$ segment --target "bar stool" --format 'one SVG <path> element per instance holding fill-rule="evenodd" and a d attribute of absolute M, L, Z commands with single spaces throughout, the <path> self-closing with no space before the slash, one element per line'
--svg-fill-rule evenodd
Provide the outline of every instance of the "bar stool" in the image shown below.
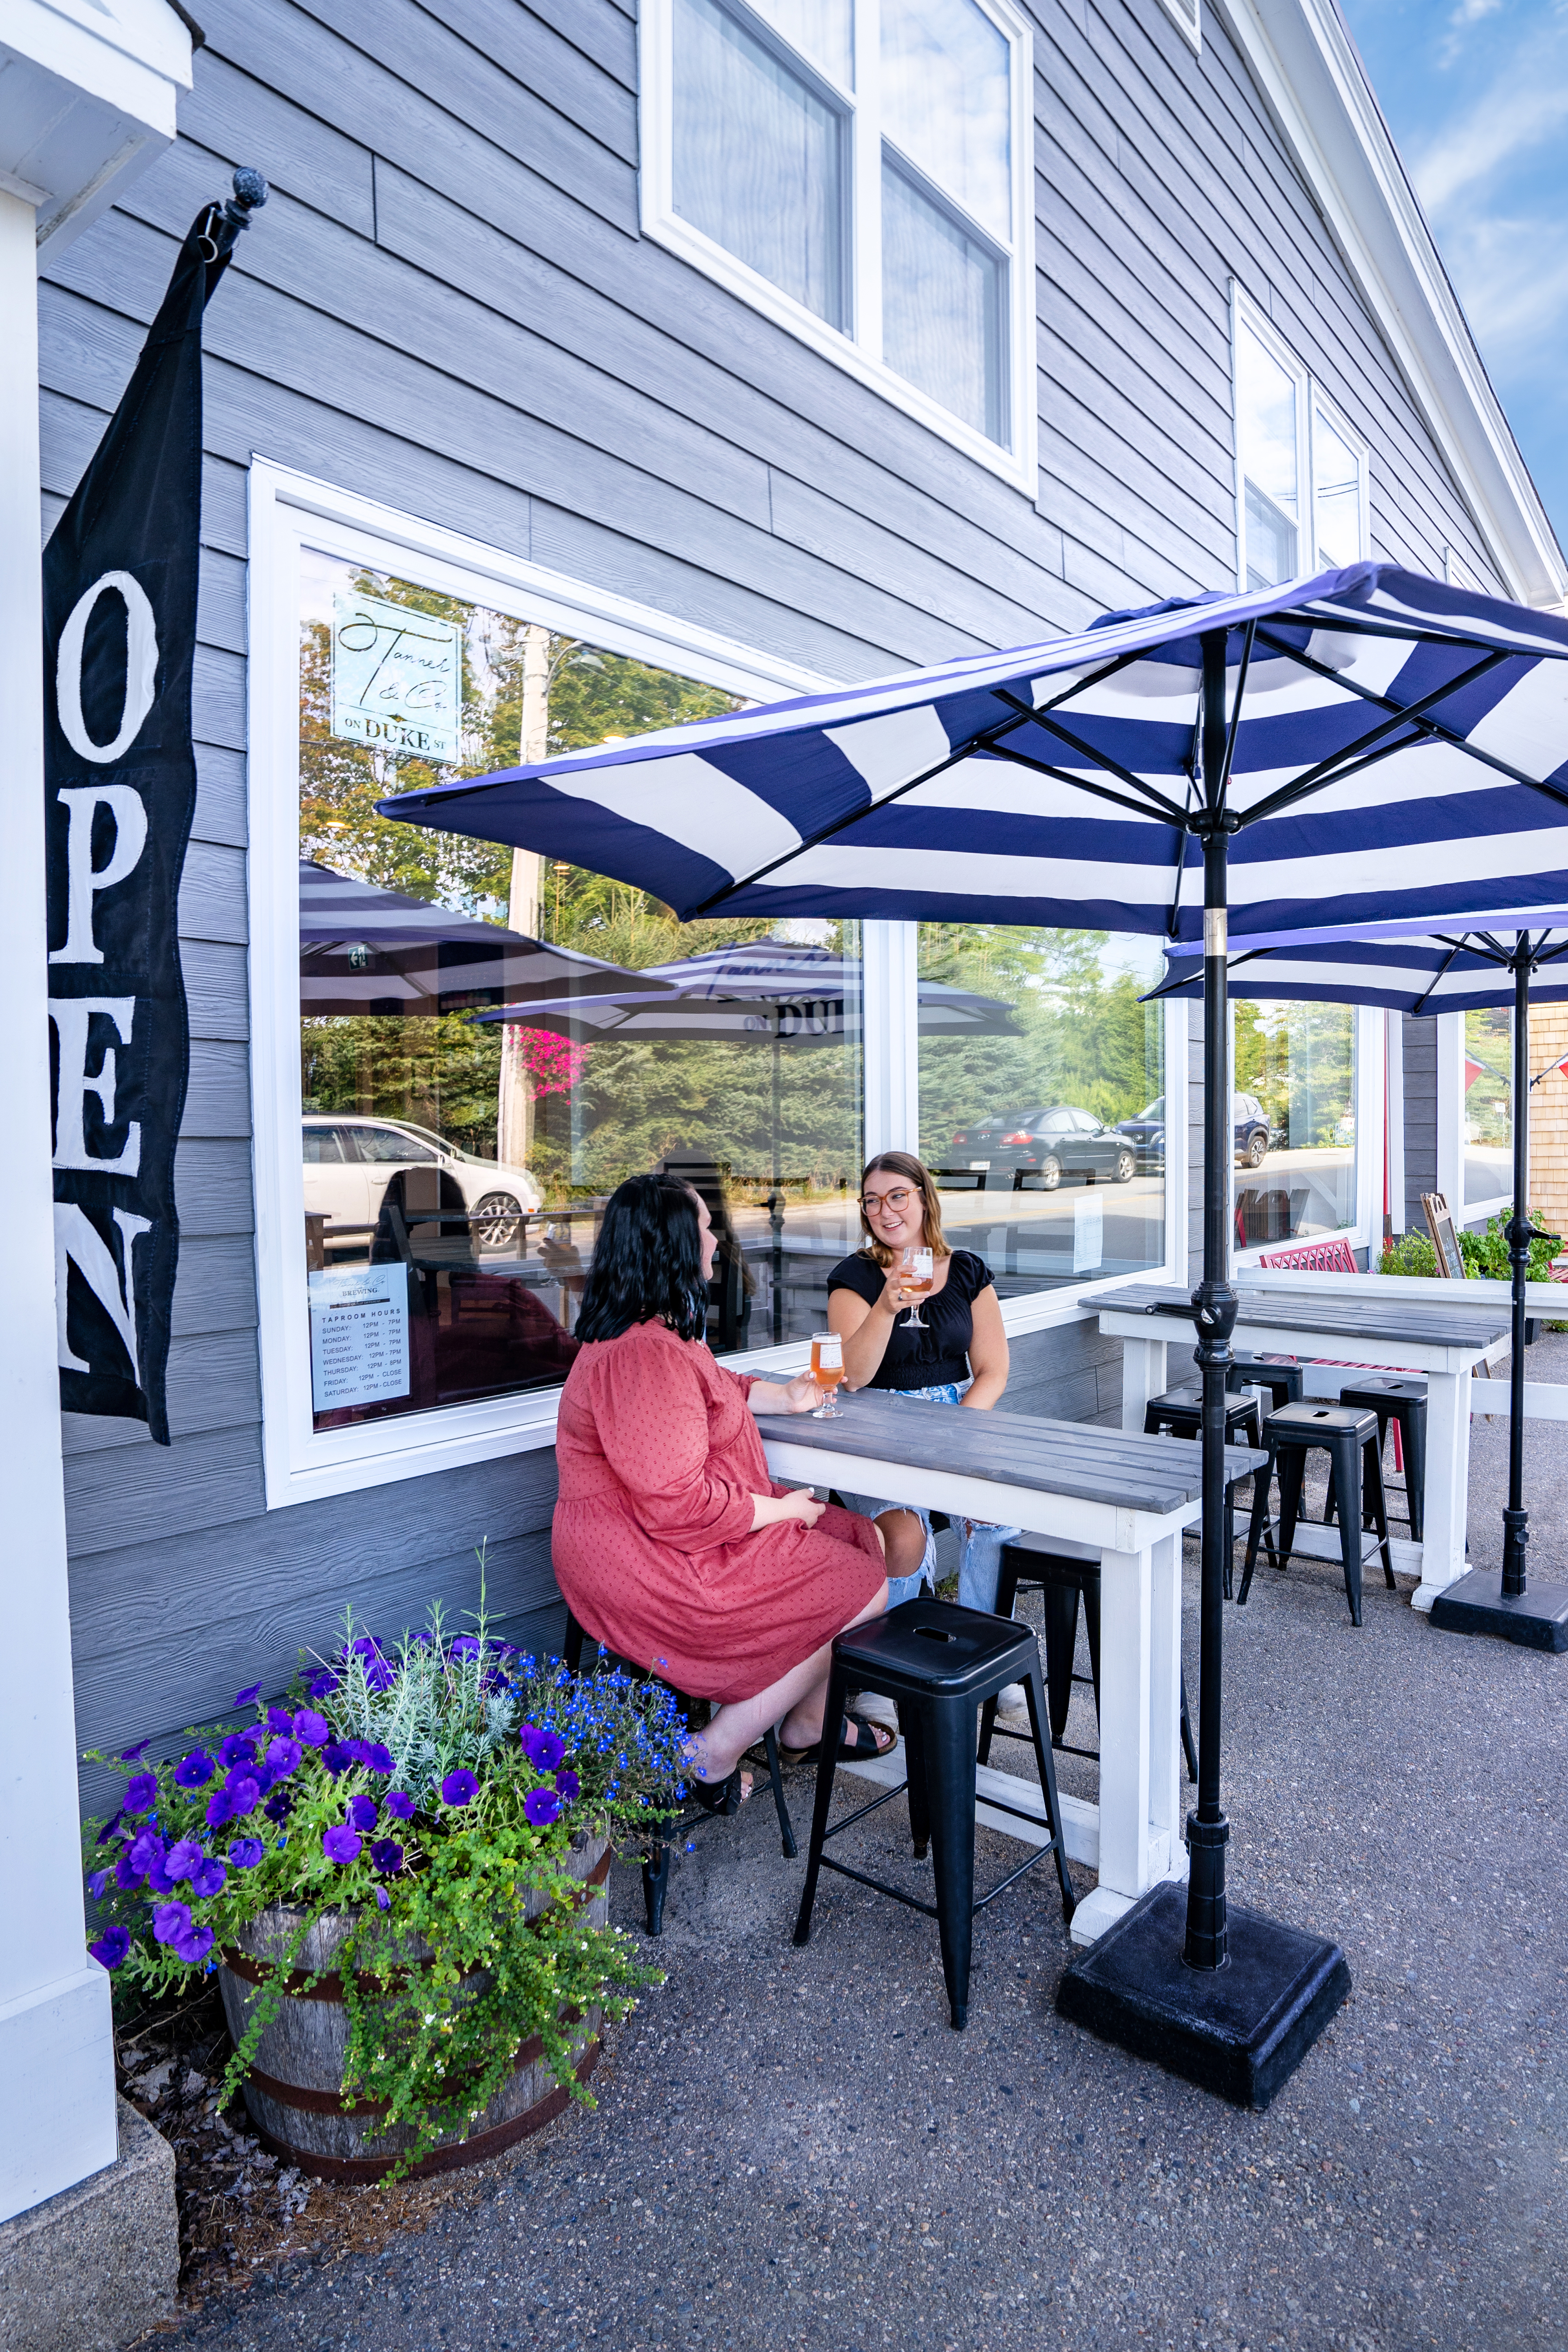
<path fill-rule="evenodd" d="M 1340 1402 L 1349 1408 L 1369 1408 L 1377 1413 L 1380 1458 L 1390 1419 L 1399 1428 L 1407 1503 L 1406 1517 L 1412 1541 L 1423 1541 L 1425 1477 L 1426 1455 L 1427 1381 L 1422 1374 L 1369 1377 L 1342 1390 Z M 1331 1485 L 1330 1502 L 1331 1515 L 1335 1489 Z"/>
<path fill-rule="evenodd" d="M 662 1934 L 662 1919 L 675 1852 L 690 1832 L 713 1820 L 727 1817 L 695 1803 L 679 1814 L 649 1818 L 649 1845 L 642 1868 L 647 1932 L 653 1938 Z M 763 1734 L 764 1751 L 784 1858 L 794 1859 L 798 1852 L 784 1792 L 775 1727 L 770 1726 Z M 572 1675 L 580 1673 L 583 1650 L 588 1635 L 569 1610 L 562 1655 Z M 662 1680 L 595 1643 L 595 1656 L 644 1682 Z M 674 1693 L 689 1724 L 689 1708 L 700 1702 L 688 1694 Z"/>
<path fill-rule="evenodd" d="M 1299 1519 L 1307 1454 L 1316 1447 L 1329 1451 L 1331 1477 L 1340 1495 L 1362 1495 L 1362 1510 L 1355 1514 L 1342 1510 L 1340 1518 L 1344 1580 L 1353 1624 L 1362 1625 L 1362 1534 L 1367 1518 L 1378 1536 L 1387 1587 L 1396 1589 L 1390 1551 L 1376 1412 L 1373 1410 L 1301 1401 L 1269 1414 L 1263 1424 L 1269 1462 L 1254 1489 L 1254 1504 L 1238 1605 L 1245 1605 L 1255 1570 L 1258 1546 L 1265 1529 L 1270 1485 L 1278 1465 L 1279 1484 L 1279 1508 L 1277 1544 L 1281 1566 L 1291 1549 Z"/>
<path fill-rule="evenodd" d="M 1226 1375 L 1226 1389 L 1235 1393 L 1253 1387 L 1268 1390 L 1273 1411 L 1288 1403 L 1300 1401 L 1303 1393 L 1303 1373 L 1299 1362 L 1273 1360 L 1247 1354 L 1233 1355 Z"/>
<path fill-rule="evenodd" d="M 1098 1761 L 1100 1751 L 1081 1748 L 1064 1740 L 1073 1684 L 1092 1685 L 1098 1721 L 1100 1691 L 1100 1560 L 1052 1551 L 1045 1540 L 1024 1538 L 1002 1546 L 996 1597 L 996 1613 L 1012 1616 L 1018 1590 L 1026 1588 L 1041 1591 L 1044 1615 L 1047 1694 L 1052 1748 Z M 983 1706 L 977 1761 L 986 1765 L 994 1736 L 1025 1742 L 1028 1736 L 996 1724 L 996 1699 L 992 1698 Z M 1197 1770 L 1184 1673 L 1181 1681 L 1179 1724 L 1189 1780 L 1196 1781 Z M 1083 1604 L 1090 1665 L 1089 1676 L 1078 1675 L 1074 1668 L 1079 1600 Z"/>
<path fill-rule="evenodd" d="M 896 1699 L 905 1746 L 907 1779 L 900 1788 L 889 1789 L 828 1830 L 838 1742 L 828 1735 L 823 1738 L 804 1889 L 793 1938 L 797 1947 L 808 1942 L 819 1870 L 826 1867 L 937 1918 L 952 2025 L 961 2031 L 966 2022 L 973 1916 L 1050 1851 L 1055 1856 L 1065 1919 L 1070 1922 L 1076 1901 L 1067 1870 L 1061 1818 L 1049 1742 L 1045 1735 L 1046 1702 L 1037 1640 L 1027 1624 L 934 1601 L 917 1598 L 834 1639 L 824 1729 L 840 1724 L 851 1688 Z M 1025 1684 L 1049 1840 L 975 1903 L 973 1893 L 977 1708 L 1014 1680 Z M 826 1843 L 906 1791 L 914 1855 L 932 1850 L 936 1901 L 930 1905 L 825 1853 Z M 1038 1816 L 989 1796 L 987 1805 L 1038 1827 Z"/>
<path fill-rule="evenodd" d="M 1180 1384 L 1150 1400 L 1145 1408 L 1144 1434 L 1170 1434 L 1201 1442 L 1202 1429 L 1202 1387 L 1200 1381 Z M 1262 1450 L 1262 1412 L 1258 1398 L 1245 1395 L 1227 1395 L 1226 1410 L 1226 1438 L 1227 1444 L 1249 1435 L 1257 1448 Z M 1235 1541 L 1234 1482 L 1227 1482 L 1226 1492 L 1226 1531 L 1224 1593 L 1227 1600 L 1232 1596 L 1232 1562 Z"/>

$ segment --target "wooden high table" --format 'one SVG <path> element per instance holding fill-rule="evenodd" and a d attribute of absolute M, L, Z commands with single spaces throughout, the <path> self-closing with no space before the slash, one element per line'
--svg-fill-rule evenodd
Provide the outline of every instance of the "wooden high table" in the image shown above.
<path fill-rule="evenodd" d="M 1508 1352 L 1511 1325 L 1505 1307 L 1416 1298 L 1400 1277 L 1367 1276 L 1331 1286 L 1327 1278 L 1310 1275 L 1300 1279 L 1240 1277 L 1234 1285 L 1240 1303 L 1232 1345 L 1247 1352 L 1331 1360 L 1347 1381 L 1354 1379 L 1350 1364 L 1373 1370 L 1422 1371 L 1427 1377 L 1428 1419 L 1423 1543 L 1394 1541 L 1394 1564 L 1421 1576 L 1412 1605 L 1428 1612 L 1439 1592 L 1465 1572 L 1471 1375 L 1475 1368 Z M 1173 1286 L 1132 1284 L 1085 1295 L 1082 1303 L 1098 1310 L 1100 1331 L 1123 1342 L 1123 1427 L 1142 1430 L 1147 1401 L 1167 1388 L 1167 1349 L 1195 1343 L 1189 1294 Z M 1339 1538 L 1334 1530 L 1332 1558 L 1339 1558 Z"/>
<path fill-rule="evenodd" d="M 1201 1513 L 1201 1449 L 1191 1442 L 995 1412 L 978 1412 L 865 1392 L 841 1398 L 839 1417 L 759 1415 L 769 1467 L 779 1481 L 887 1495 L 912 1505 L 1038 1533 L 1064 1552 L 1100 1559 L 1100 1803 L 1061 1798 L 1068 1854 L 1099 1871 L 1099 1887 L 1079 1905 L 1071 1927 L 1075 1941 L 1091 1944 L 1156 1880 L 1186 1876 L 1180 1750 L 1181 1534 Z M 1035 1784 L 984 1766 L 977 1770 L 978 1819 L 1012 1838 L 1028 1834 L 1025 1824 L 985 1805 L 988 1795 L 1045 1811 Z M 904 1778 L 901 1750 L 847 1769 L 892 1785 Z M 1248 1449 L 1227 1448 L 1227 1475 L 1243 1477 L 1265 1459 Z"/>

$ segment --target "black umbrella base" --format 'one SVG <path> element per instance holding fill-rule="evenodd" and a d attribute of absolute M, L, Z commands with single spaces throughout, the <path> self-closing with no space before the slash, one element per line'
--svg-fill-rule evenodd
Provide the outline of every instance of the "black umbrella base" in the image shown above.
<path fill-rule="evenodd" d="M 1352 1986 L 1347 1960 L 1338 1945 L 1242 1907 L 1228 1908 L 1228 1962 L 1217 1971 L 1190 1969 L 1183 1958 L 1188 1892 L 1180 1883 L 1165 1882 L 1152 1888 L 1068 1969 L 1058 1990 L 1056 2007 L 1064 2018 L 1241 2107 L 1266 2109 L 1344 2000 Z"/>
<path fill-rule="evenodd" d="M 1439 1630 L 1492 1635 L 1520 1645 L 1552 1653 L 1568 1651 L 1568 1585 L 1531 1582 L 1524 1595 L 1509 1595 L 1502 1592 L 1500 1570 L 1477 1570 L 1467 1573 L 1440 1593 L 1432 1605 L 1429 1622 Z"/>

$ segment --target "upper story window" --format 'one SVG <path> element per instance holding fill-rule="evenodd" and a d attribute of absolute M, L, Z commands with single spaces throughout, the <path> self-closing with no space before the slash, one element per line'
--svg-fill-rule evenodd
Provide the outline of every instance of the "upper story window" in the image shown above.
<path fill-rule="evenodd" d="M 1234 324 L 1235 398 L 1239 502 L 1240 585 L 1260 589 L 1307 573 L 1352 564 L 1368 553 L 1367 456 L 1364 448 L 1336 415 L 1322 392 L 1261 318 L 1237 295 Z"/>
<path fill-rule="evenodd" d="M 649 0 L 644 13 L 644 228 L 997 468 L 1026 480 L 1031 455 L 1031 231 L 1026 31 L 1005 0 Z"/>

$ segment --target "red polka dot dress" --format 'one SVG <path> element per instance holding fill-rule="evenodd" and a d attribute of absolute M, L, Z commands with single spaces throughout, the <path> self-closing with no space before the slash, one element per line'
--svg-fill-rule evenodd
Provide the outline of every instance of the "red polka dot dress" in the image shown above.
<path fill-rule="evenodd" d="M 586 1633 L 689 1695 L 723 1703 L 751 1696 L 774 1683 L 847 1625 L 874 1597 L 885 1573 L 872 1522 L 832 1506 L 812 1529 L 795 1520 L 752 1532 L 752 1496 L 788 1492 L 770 1479 L 759 1430 L 746 1402 L 752 1381 L 720 1366 L 705 1343 L 683 1340 L 657 1320 L 634 1327 L 613 1340 L 584 1344 L 565 1381 L 557 1423 L 559 1496 L 553 1520 L 553 1564 L 561 1591 Z"/>

